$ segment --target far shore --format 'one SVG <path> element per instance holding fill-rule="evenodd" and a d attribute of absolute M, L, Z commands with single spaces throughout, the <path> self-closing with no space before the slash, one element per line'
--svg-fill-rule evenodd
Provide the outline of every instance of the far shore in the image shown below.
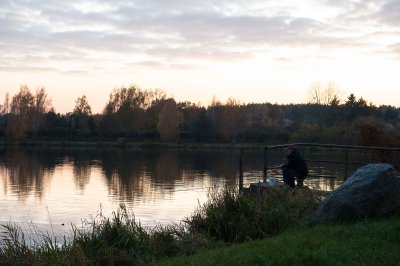
<path fill-rule="evenodd" d="M 146 149 L 207 149 L 214 150 L 235 149 L 233 150 L 246 149 L 261 150 L 269 144 L 265 143 L 200 143 L 188 141 L 171 142 L 143 141 L 131 141 L 123 139 L 119 139 L 114 141 L 91 141 L 61 140 L 27 140 L 13 141 L 2 139 L 0 139 L 0 147 L 6 148 L 7 147 L 17 147 L 48 148 L 117 148 L 137 150 Z"/>

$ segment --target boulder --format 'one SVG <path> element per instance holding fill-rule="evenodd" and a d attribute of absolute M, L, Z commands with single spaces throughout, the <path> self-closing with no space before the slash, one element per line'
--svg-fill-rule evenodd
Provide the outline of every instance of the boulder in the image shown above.
<path fill-rule="evenodd" d="M 329 194 L 321 203 L 313 217 L 313 223 L 328 223 L 343 220 L 353 220 L 362 218 L 383 217 L 387 216 L 397 211 L 400 211 L 400 178 L 391 164 L 369 164 L 360 168 L 352 175 L 338 188 Z"/>

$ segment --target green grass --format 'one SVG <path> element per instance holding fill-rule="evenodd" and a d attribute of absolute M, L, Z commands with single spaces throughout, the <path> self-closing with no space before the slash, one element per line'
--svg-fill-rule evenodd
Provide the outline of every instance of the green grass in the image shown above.
<path fill-rule="evenodd" d="M 224 248 L 203 252 L 191 257 L 184 257 L 174 258 L 162 261 L 158 265 L 399 265 L 400 261 L 400 217 L 386 220 L 376 221 L 365 221 L 354 223 L 331 225 L 321 225 L 313 227 L 305 226 L 296 229 L 292 229 L 278 236 L 262 240 L 253 241 Z"/>

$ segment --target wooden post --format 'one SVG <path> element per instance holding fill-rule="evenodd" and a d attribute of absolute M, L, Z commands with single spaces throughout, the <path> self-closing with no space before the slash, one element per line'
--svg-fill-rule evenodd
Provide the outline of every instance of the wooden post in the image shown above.
<path fill-rule="evenodd" d="M 398 167 L 397 166 L 396 163 L 397 165 L 396 158 L 396 152 L 394 149 L 392 152 L 392 158 L 391 163 L 394 167 Z"/>
<path fill-rule="evenodd" d="M 267 180 L 268 161 L 268 147 L 264 147 L 263 156 L 263 182 L 265 183 Z"/>
<path fill-rule="evenodd" d="M 348 171 L 348 149 L 345 149 L 345 170 L 344 177 L 345 181 L 347 179 Z"/>
<path fill-rule="evenodd" d="M 240 149 L 239 167 L 239 190 L 241 191 L 243 188 L 243 149 Z"/>

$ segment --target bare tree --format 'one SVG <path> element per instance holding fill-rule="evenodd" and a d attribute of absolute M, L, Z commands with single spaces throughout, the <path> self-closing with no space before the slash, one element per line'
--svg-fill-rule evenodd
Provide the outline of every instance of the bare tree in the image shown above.
<path fill-rule="evenodd" d="M 322 86 L 320 82 L 315 82 L 311 87 L 308 92 L 308 102 L 313 104 L 324 105 L 336 105 L 340 102 L 339 96 L 341 93 L 339 87 L 333 82 L 329 82 L 325 88 Z"/>
<path fill-rule="evenodd" d="M 218 100 L 217 99 L 215 95 L 214 94 L 211 100 L 210 106 L 213 107 L 217 106 L 221 106 L 221 102 Z"/>
<path fill-rule="evenodd" d="M 314 104 L 321 104 L 321 94 L 322 94 L 321 90 L 322 90 L 320 82 L 315 82 L 311 87 L 308 92 L 308 102 Z"/>
<path fill-rule="evenodd" d="M 10 106 L 9 93 L 7 92 L 5 97 L 4 104 L 1 106 L 0 111 L 1 114 L 8 114 L 10 111 Z"/>

